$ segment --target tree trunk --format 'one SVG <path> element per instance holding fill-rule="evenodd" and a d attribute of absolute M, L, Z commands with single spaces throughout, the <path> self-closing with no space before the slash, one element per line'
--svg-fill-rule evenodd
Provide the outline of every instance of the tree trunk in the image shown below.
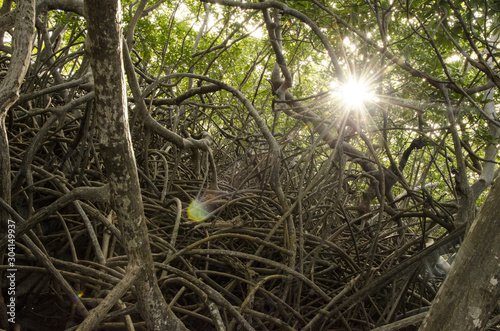
<path fill-rule="evenodd" d="M 489 187 L 494 178 L 495 169 L 496 167 L 495 160 L 498 152 L 497 143 L 500 133 L 499 127 L 489 121 L 485 121 L 488 125 L 488 132 L 491 137 L 489 140 L 484 156 L 483 166 L 480 177 L 472 186 L 474 202 L 476 201 L 482 192 Z M 493 88 L 485 91 L 485 96 L 484 115 L 493 122 L 497 121 L 496 108 L 494 97 L 495 93 L 495 89 Z M 488 42 L 492 48 L 497 46 L 500 35 L 496 33 Z M 495 62 L 490 56 L 486 62 L 491 69 L 494 70 Z M 487 79 L 487 81 L 491 81 L 491 79 Z"/>
<path fill-rule="evenodd" d="M 7 204 L 11 204 L 11 177 L 9 149 L 9 145 L 5 123 L 7 112 L 10 108 L 19 98 L 19 90 L 29 67 L 31 52 L 33 44 L 35 20 L 35 0 L 21 0 L 16 2 L 18 9 L 14 29 L 12 44 L 12 53 L 10 66 L 0 85 L 0 196 Z M 0 238 L 6 238 L 7 221 L 10 215 L 0 207 Z M 6 309 L 3 298 L 0 293 L 0 327 L 7 328 Z M 6 11 L 10 8 L 11 2 L 6 1 L 2 7 L 2 13 Z M 4 249 L 0 253 L 0 263 L 3 264 L 4 254 Z M 0 285 L 3 278 L 1 271 L 0 273 Z"/>
<path fill-rule="evenodd" d="M 149 243 L 148 233 L 131 139 L 128 122 L 122 50 L 121 12 L 119 0 L 85 0 L 88 29 L 88 36 L 86 40 L 86 48 L 90 56 L 95 85 L 97 120 L 100 132 L 100 149 L 110 186 L 111 200 L 111 207 L 116 212 L 122 234 L 122 242 L 129 259 L 129 266 L 137 265 L 141 273 L 134 285 L 138 301 L 139 310 L 147 325 L 149 330 L 185 330 L 184 326 L 167 306 L 154 274 L 153 261 Z"/>
<path fill-rule="evenodd" d="M 419 330 L 423 331 L 448 330 L 480 330 L 484 329 L 490 315 L 497 303 L 500 293 L 500 232 L 498 228 L 498 205 L 500 201 L 500 180 L 497 176 L 496 181 L 487 197 L 481 210 L 471 227 L 453 263 L 449 274 L 432 303 L 430 311 Z"/>

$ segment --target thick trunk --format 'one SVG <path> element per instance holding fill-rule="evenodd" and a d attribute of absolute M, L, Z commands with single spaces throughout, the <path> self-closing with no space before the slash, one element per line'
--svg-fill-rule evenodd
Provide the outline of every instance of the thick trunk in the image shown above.
<path fill-rule="evenodd" d="M 484 329 L 490 314 L 495 307 L 500 295 L 500 233 L 498 229 L 498 205 L 500 201 L 500 181 L 498 177 L 475 221 L 472 225 L 452 265 L 450 273 L 441 287 L 432 304 L 429 314 L 419 330 L 423 331 L 446 330 L 480 330 Z"/>
<path fill-rule="evenodd" d="M 134 284 L 135 286 L 139 309 L 150 330 L 183 330 L 184 326 L 168 307 L 158 286 L 154 273 L 153 264 L 137 171 L 128 124 L 124 74 L 122 55 L 122 44 L 121 17 L 119 0 L 86 0 L 85 5 L 88 27 L 88 36 L 86 42 L 86 48 L 89 54 L 94 77 L 97 115 L 100 132 L 100 149 L 110 186 L 111 206 L 117 215 L 122 234 L 122 242 L 128 255 L 130 265 L 137 265 L 141 273 Z"/>

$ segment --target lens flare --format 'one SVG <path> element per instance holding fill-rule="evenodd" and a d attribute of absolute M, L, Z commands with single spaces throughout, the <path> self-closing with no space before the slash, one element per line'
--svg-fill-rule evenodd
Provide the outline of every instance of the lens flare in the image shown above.
<path fill-rule="evenodd" d="M 76 301 L 84 295 L 84 291 L 82 290 L 78 295 L 73 298 L 73 301 Z"/>
<path fill-rule="evenodd" d="M 196 222 L 202 222 L 206 220 L 210 215 L 210 213 L 204 203 L 202 202 L 198 199 L 194 199 L 190 204 L 187 209 L 187 214 L 189 219 Z"/>

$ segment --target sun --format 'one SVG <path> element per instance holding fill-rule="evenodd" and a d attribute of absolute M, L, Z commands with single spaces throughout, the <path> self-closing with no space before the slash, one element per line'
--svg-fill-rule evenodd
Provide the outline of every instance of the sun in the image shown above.
<path fill-rule="evenodd" d="M 333 96 L 341 102 L 346 108 L 356 110 L 361 110 L 365 105 L 365 104 L 373 99 L 373 94 L 370 90 L 370 86 L 366 81 L 362 80 L 357 80 L 353 79 L 344 83 L 340 83 L 335 82 L 330 85 L 333 91 Z"/>

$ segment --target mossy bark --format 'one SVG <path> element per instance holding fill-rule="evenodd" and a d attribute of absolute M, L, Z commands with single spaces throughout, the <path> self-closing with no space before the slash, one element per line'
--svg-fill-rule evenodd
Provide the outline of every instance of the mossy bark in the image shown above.
<path fill-rule="evenodd" d="M 167 305 L 155 278 L 146 222 L 128 122 L 127 106 L 122 51 L 122 35 L 120 5 L 119 0 L 85 0 L 85 6 L 88 28 L 88 35 L 85 46 L 89 55 L 94 78 L 96 99 L 95 98 L 100 139 L 100 150 L 110 187 L 110 203 L 117 216 L 122 235 L 122 242 L 129 259 L 129 265 L 139 266 L 140 275 L 134 284 L 140 312 L 150 330 L 185 330 L 184 326 Z"/>

